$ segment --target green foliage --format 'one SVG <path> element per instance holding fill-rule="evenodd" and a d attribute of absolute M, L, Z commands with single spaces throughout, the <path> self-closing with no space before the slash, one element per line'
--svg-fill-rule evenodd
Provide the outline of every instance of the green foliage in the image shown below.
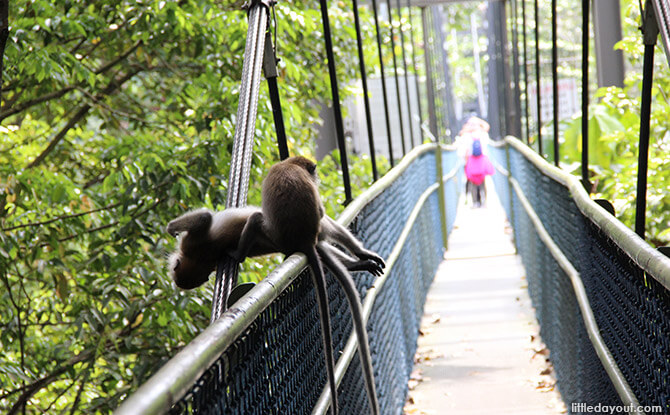
<path fill-rule="evenodd" d="M 192 207 L 224 208 L 247 27 L 246 14 L 232 1 L 189 0 L 177 2 L 123 0 L 77 1 L 18 0 L 10 3 L 10 36 L 5 55 L 0 118 L 0 299 L 0 413 L 107 413 L 208 324 L 211 283 L 190 292 L 178 291 L 166 275 L 165 258 L 176 242 L 162 230 L 168 221 Z M 310 155 L 319 120 L 319 103 L 330 100 L 319 11 L 310 3 L 299 1 L 277 5 L 277 36 L 282 102 L 291 153 Z M 261 176 L 278 158 L 266 86 L 261 91 L 249 202 L 259 204 Z M 331 6 L 330 17 L 336 38 L 339 79 L 343 85 L 358 77 L 351 7 L 340 2 Z M 331 159 L 321 167 L 329 206 L 336 206 L 342 198 L 341 175 Z M 245 263 L 241 280 L 260 280 L 279 258 L 273 257 Z M 369 160 L 352 159 L 351 168 L 356 190 L 370 183 Z M 366 43 L 366 54 L 370 70 L 375 72 L 376 50 Z M 367 39 L 373 39 L 370 24 L 363 24 Z"/>
<path fill-rule="evenodd" d="M 589 116 L 589 161 L 596 187 L 597 197 L 612 201 L 619 219 L 633 229 L 635 220 L 635 202 L 637 194 L 637 176 L 640 117 L 640 95 L 642 79 L 641 71 L 644 46 L 638 30 L 639 22 L 639 7 L 637 2 L 622 1 L 624 38 L 618 45 L 632 68 L 627 74 L 624 88 L 609 87 L 598 90 L 596 96 L 598 103 L 591 105 Z M 670 91 L 670 69 L 662 48 L 658 47 L 656 51 L 652 103 L 646 221 L 646 235 L 650 243 L 657 246 L 670 245 L 670 161 L 667 157 L 670 146 L 670 121 L 667 116 L 670 112 L 670 100 L 666 91 Z M 581 116 L 574 119 L 566 131 L 561 149 L 563 161 L 569 163 L 581 162 Z"/>

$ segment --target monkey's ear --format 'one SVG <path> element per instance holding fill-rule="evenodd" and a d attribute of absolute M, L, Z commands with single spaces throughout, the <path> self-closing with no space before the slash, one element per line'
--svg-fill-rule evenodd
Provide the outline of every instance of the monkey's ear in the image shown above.
<path fill-rule="evenodd" d="M 316 164 L 311 162 L 307 164 L 305 168 L 306 168 L 310 175 L 315 175 L 316 171 Z"/>

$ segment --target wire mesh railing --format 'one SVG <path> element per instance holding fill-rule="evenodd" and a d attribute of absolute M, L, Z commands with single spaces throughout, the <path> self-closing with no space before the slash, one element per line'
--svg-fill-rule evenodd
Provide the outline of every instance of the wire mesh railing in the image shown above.
<path fill-rule="evenodd" d="M 550 357 L 554 365 L 559 389 L 569 411 L 573 403 L 613 405 L 642 405 L 642 410 L 630 412 L 641 413 L 660 409 L 663 414 L 670 411 L 670 260 L 655 250 L 589 198 L 577 179 L 551 166 L 519 141 L 507 137 L 505 146 L 492 147 L 491 151 L 501 171 L 509 173 L 510 180 L 500 177 L 494 182 L 513 226 L 516 246 L 526 268 L 529 291 L 541 328 L 541 336 L 551 351 Z"/>

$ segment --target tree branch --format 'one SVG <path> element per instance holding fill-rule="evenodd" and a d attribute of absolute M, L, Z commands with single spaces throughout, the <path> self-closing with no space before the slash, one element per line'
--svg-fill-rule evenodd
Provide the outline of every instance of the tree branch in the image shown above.
<path fill-rule="evenodd" d="M 32 162 L 26 167 L 29 169 L 35 167 L 40 164 L 53 150 L 65 136 L 69 130 L 79 123 L 86 115 L 91 107 L 88 103 L 81 106 L 70 120 L 52 140 L 44 151 Z M 137 68 L 118 79 L 112 79 L 106 88 L 95 96 L 100 99 L 104 96 L 109 95 L 138 73 L 140 72 L 140 69 Z"/>
<path fill-rule="evenodd" d="M 71 129 L 85 117 L 90 108 L 90 104 L 83 104 L 75 114 L 53 139 L 51 141 L 45 150 L 34 160 L 27 166 L 28 169 L 32 168 L 40 164 L 59 143 L 65 136 L 70 129 Z"/>
<path fill-rule="evenodd" d="M 103 207 L 91 210 L 68 215 L 64 215 L 43 221 L 38 222 L 34 222 L 12 226 L 7 228 L 2 228 L 3 231 L 10 231 L 26 227 L 33 227 L 46 225 L 54 222 L 66 219 L 74 218 L 114 208 L 122 204 L 122 202 L 116 202 Z"/>
<path fill-rule="evenodd" d="M 23 391 L 15 403 L 10 409 L 7 415 L 15 415 L 29 400 L 37 392 L 58 379 L 63 374 L 78 363 L 89 362 L 96 357 L 95 353 L 98 349 L 97 345 L 91 349 L 87 349 L 75 356 L 71 358 L 61 366 L 49 374 L 41 378 L 30 384 L 11 391 L 0 396 L 0 399 L 4 399 L 18 392 Z M 137 316 L 134 316 L 126 326 L 119 330 L 113 338 L 124 339 L 136 328 L 140 326 L 131 327 Z M 110 338 L 105 343 L 104 348 L 115 347 L 117 343 Z"/>
<path fill-rule="evenodd" d="M 35 105 L 48 101 L 59 98 L 71 91 L 78 88 L 82 83 L 76 83 L 78 84 L 69 85 L 57 91 L 54 91 L 21 103 L 18 105 L 13 105 L 2 111 L 0 111 L 0 121 L 1 121 L 8 117 L 23 111 Z M 142 40 L 139 40 L 125 51 L 114 59 L 101 66 L 93 72 L 97 75 L 107 71 L 125 59 L 137 49 L 142 44 Z"/>
<path fill-rule="evenodd" d="M 95 73 L 98 74 L 105 72 L 126 58 L 131 54 L 142 44 L 142 40 L 138 40 L 138 41 L 115 59 L 103 65 L 96 70 Z"/>
<path fill-rule="evenodd" d="M 69 85 L 60 90 L 45 94 L 39 97 L 23 102 L 18 105 L 13 105 L 8 109 L 4 111 L 0 112 L 0 121 L 1 121 L 8 117 L 18 113 L 26 109 L 43 102 L 49 101 L 53 99 L 59 98 L 77 87 L 73 85 Z"/>

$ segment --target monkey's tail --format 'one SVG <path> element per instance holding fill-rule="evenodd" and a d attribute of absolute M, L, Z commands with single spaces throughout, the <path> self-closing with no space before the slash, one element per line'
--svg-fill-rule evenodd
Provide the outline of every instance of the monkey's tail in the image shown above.
<path fill-rule="evenodd" d="M 320 245 L 326 242 L 320 242 L 317 246 L 317 250 L 324 262 L 326 267 L 330 269 L 338 280 L 344 291 L 347 297 L 357 338 L 359 350 L 359 354 L 371 410 L 372 415 L 379 415 L 380 411 L 376 393 L 376 389 L 369 345 L 366 327 L 363 322 L 363 314 L 362 307 L 358 292 L 354 284 L 353 280 L 348 272 L 337 259 L 332 257 L 328 250 L 320 246 Z"/>
<path fill-rule="evenodd" d="M 335 381 L 335 369 L 333 353 L 331 324 L 329 312 L 329 307 L 325 276 L 320 258 L 317 253 L 316 247 L 313 247 L 305 253 L 309 264 L 312 269 L 312 280 L 315 288 L 319 309 L 320 319 L 322 331 L 322 336 L 328 379 L 330 387 L 332 400 L 331 405 L 331 415 L 338 415 L 337 385 Z"/>

